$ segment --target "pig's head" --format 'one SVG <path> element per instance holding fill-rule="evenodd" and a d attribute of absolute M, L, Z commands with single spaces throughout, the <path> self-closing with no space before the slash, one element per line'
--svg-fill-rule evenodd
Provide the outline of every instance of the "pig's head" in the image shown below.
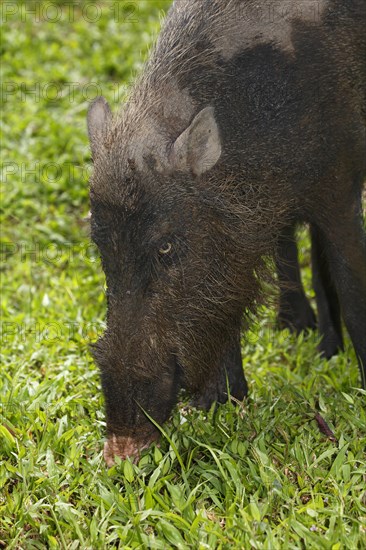
<path fill-rule="evenodd" d="M 106 278 L 108 307 L 106 332 L 95 346 L 95 357 L 100 369 L 106 404 L 108 440 L 105 447 L 105 458 L 110 465 L 114 456 L 135 456 L 159 435 L 149 416 L 160 424 L 166 420 L 175 404 L 180 386 L 196 391 L 219 365 L 221 355 L 240 322 L 242 311 L 257 297 L 258 285 L 254 270 L 260 251 L 253 242 L 247 255 L 238 247 L 242 234 L 239 209 L 240 198 L 228 183 L 228 175 L 221 185 L 219 177 L 222 151 L 220 134 L 213 107 L 202 108 L 191 120 L 187 127 L 176 136 L 162 130 L 158 137 L 139 129 L 139 120 L 133 124 L 123 119 L 114 119 L 105 100 L 101 97 L 91 105 L 88 116 L 88 127 L 94 164 L 90 190 L 92 237 L 99 249 Z M 247 207 L 247 222 L 253 216 Z"/>

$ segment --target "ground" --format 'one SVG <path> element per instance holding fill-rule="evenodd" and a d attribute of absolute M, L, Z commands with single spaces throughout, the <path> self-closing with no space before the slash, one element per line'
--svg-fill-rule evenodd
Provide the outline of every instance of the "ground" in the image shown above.
<path fill-rule="evenodd" d="M 317 335 L 296 337 L 276 330 L 274 308 L 264 308 L 243 343 L 243 362 L 251 394 L 244 404 L 231 403 L 205 414 L 181 405 L 164 428 L 160 446 L 146 451 L 136 466 L 125 460 L 107 470 L 102 457 L 105 421 L 99 374 L 87 347 L 103 331 L 105 315 L 104 279 L 96 250 L 89 242 L 88 211 L 88 178 L 90 162 L 85 120 L 89 101 L 102 92 L 115 109 L 122 100 L 159 28 L 160 15 L 170 2 L 156 0 L 135 2 L 3 2 L 1 9 L 3 32 L 1 44 L 3 112 L 2 164 L 1 255 L 2 316 L 0 397 L 0 546 L 14 549 L 47 548 L 165 548 L 348 549 L 365 549 L 366 531 L 366 392 L 359 389 L 359 372 L 352 347 L 348 340 L 345 353 L 327 362 L 316 353 Z M 305 232 L 301 233 L 301 258 L 306 286 L 311 299 L 308 242 Z M 314 416 L 318 411 L 335 435 L 336 442 L 321 432 Z"/>

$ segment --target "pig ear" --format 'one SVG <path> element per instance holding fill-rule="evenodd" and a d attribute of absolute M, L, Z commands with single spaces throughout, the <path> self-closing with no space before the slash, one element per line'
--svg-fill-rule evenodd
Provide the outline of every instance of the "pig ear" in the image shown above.
<path fill-rule="evenodd" d="M 199 176 L 213 167 L 217 162 L 221 155 L 221 143 L 218 126 L 214 116 L 214 109 L 211 107 L 206 107 L 198 113 L 188 128 L 178 137 L 173 146 L 171 154 L 171 161 L 175 170 L 190 171 Z"/>
<path fill-rule="evenodd" d="M 111 116 L 111 111 L 108 103 L 104 97 L 100 96 L 91 103 L 88 110 L 87 119 L 88 132 L 92 154 L 95 158 L 101 143 L 101 137 L 103 134 L 107 123 Z"/>

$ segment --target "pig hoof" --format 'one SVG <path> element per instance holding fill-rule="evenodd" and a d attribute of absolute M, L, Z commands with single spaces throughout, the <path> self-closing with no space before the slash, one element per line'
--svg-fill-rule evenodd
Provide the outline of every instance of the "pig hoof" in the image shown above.
<path fill-rule="evenodd" d="M 334 331 L 328 331 L 328 333 L 324 335 L 318 347 L 319 353 L 320 351 L 321 356 L 328 360 L 332 357 L 336 355 L 340 352 L 344 351 L 342 336 L 338 334 Z"/>
<path fill-rule="evenodd" d="M 315 330 L 317 327 L 317 322 L 316 317 L 309 304 L 307 308 L 297 312 L 280 311 L 278 315 L 278 325 L 280 330 L 287 329 L 292 333 L 297 334 L 311 330 Z"/>
<path fill-rule="evenodd" d="M 140 454 L 144 449 L 148 448 L 155 438 L 151 438 L 146 442 L 143 443 L 130 436 L 120 436 L 112 434 L 104 444 L 104 458 L 108 467 L 112 467 L 115 463 L 114 457 L 117 456 L 124 460 L 129 457 L 135 463 L 139 460 Z"/>
<path fill-rule="evenodd" d="M 215 403 L 215 407 L 216 409 L 218 402 L 214 399 L 208 398 L 204 396 L 200 395 L 198 395 L 193 398 L 190 402 L 190 406 L 205 411 L 209 411 L 214 402 Z"/>

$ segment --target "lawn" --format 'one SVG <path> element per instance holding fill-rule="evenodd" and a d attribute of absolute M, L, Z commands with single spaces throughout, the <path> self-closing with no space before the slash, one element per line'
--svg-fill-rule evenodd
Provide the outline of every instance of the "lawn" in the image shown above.
<path fill-rule="evenodd" d="M 317 335 L 295 337 L 276 330 L 274 308 L 263 309 L 243 342 L 243 362 L 251 394 L 244 404 L 229 403 L 205 414 L 181 403 L 165 426 L 160 445 L 145 451 L 136 466 L 127 460 L 107 469 L 102 456 L 105 428 L 104 406 L 98 371 L 89 353 L 89 344 L 103 332 L 105 316 L 104 279 L 96 249 L 90 244 L 88 220 L 88 180 L 91 164 L 85 122 L 88 103 L 97 95 L 104 94 L 115 110 L 124 99 L 130 83 L 141 68 L 169 2 L 156 0 L 134 2 L 12 2 L 2 3 L 2 111 L 1 288 L 0 467 L 0 548 L 19 549 L 180 548 L 309 549 L 366 549 L 366 392 L 359 389 L 359 374 L 353 348 L 347 341 L 345 353 L 327 362 L 316 353 Z M 308 241 L 303 231 L 300 243 L 304 279 L 311 298 Z M 322 434 L 314 415 L 324 418 L 336 438 Z"/>

